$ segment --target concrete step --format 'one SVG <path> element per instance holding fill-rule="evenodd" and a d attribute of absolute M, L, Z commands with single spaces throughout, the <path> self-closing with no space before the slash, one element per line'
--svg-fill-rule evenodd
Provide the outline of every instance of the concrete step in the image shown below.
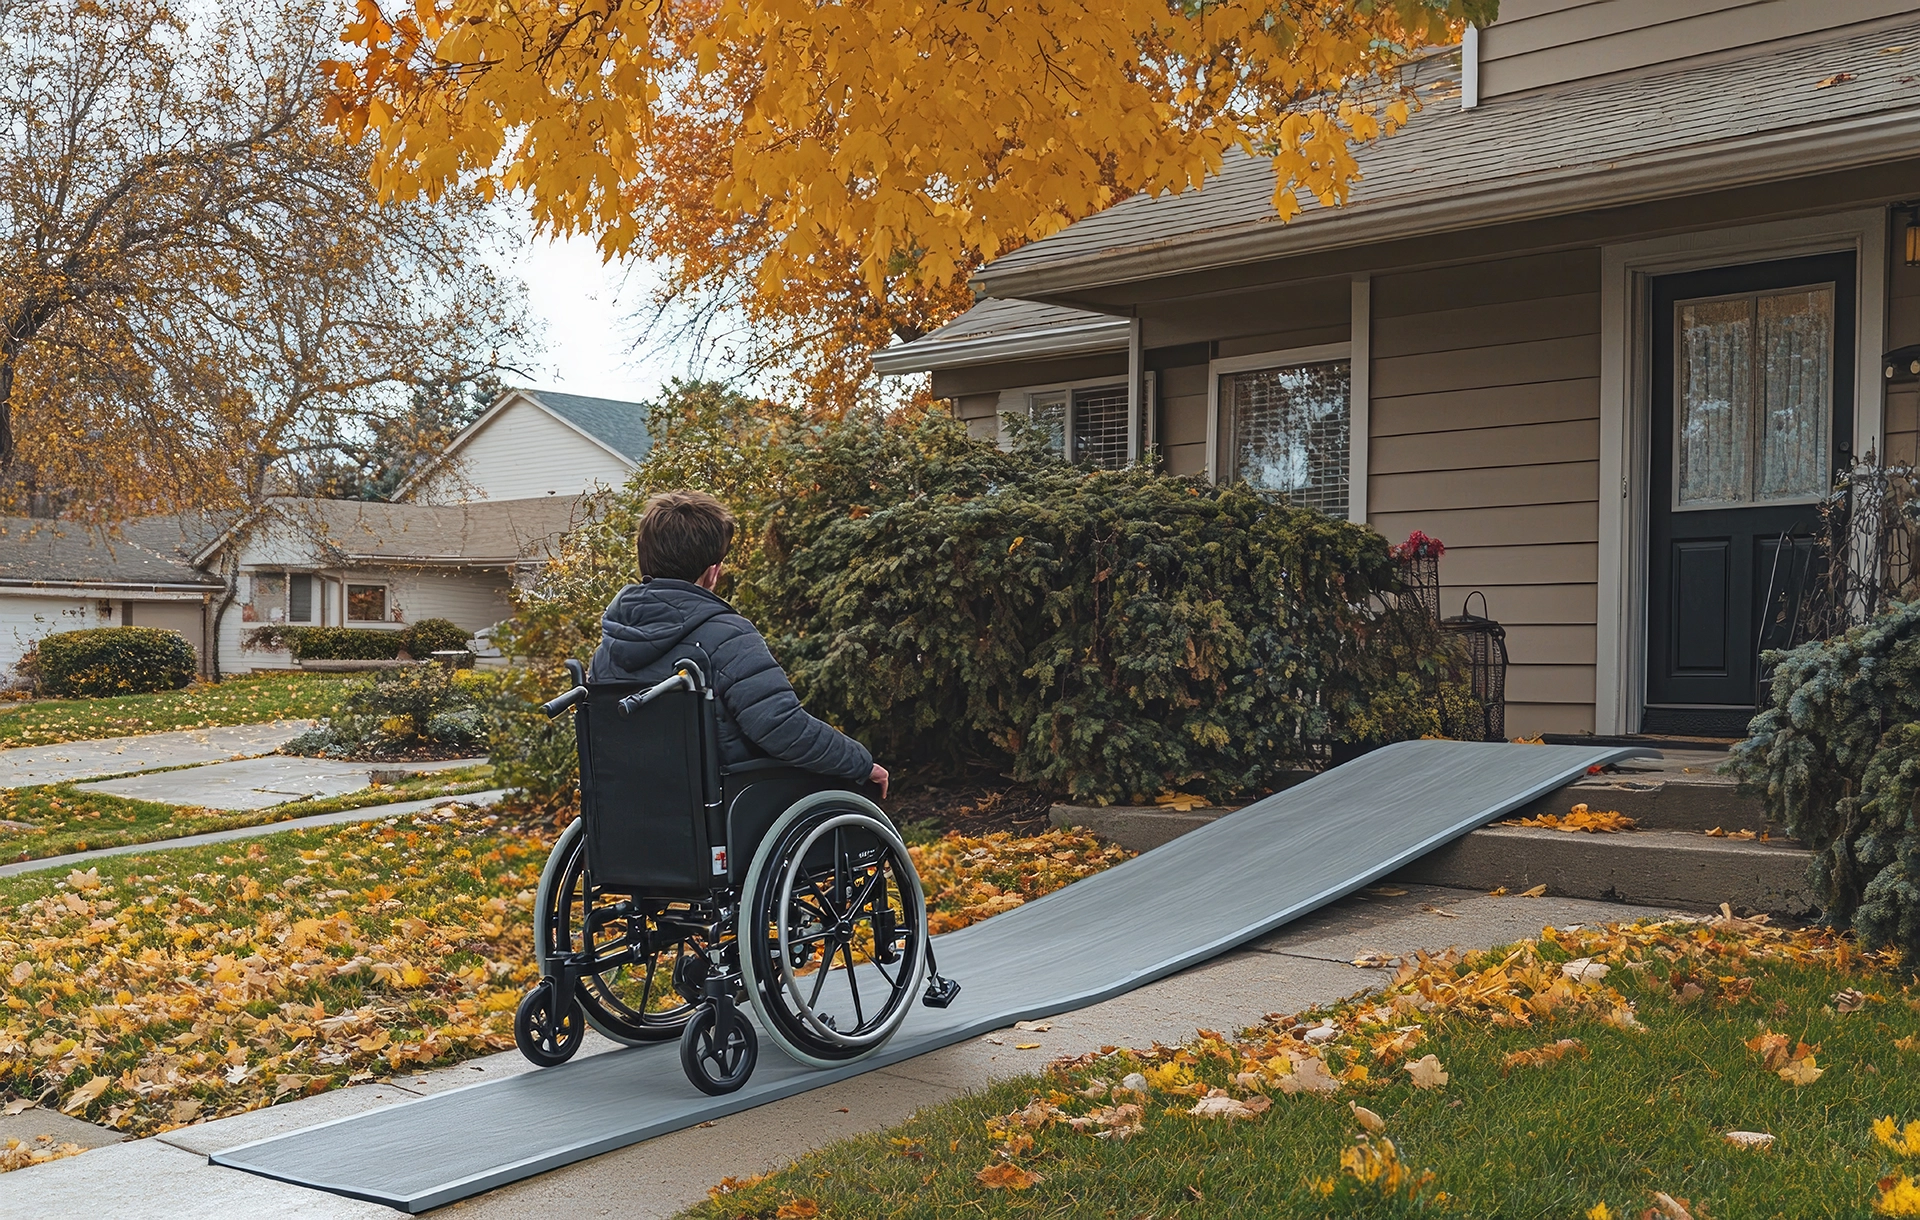
<path fill-rule="evenodd" d="M 1814 909 L 1806 878 L 1810 854 L 1793 841 L 1709 837 L 1706 829 L 1767 831 L 1757 798 L 1740 797 L 1730 781 L 1689 771 L 1677 762 L 1669 768 L 1675 778 L 1631 772 L 1590 777 L 1544 797 L 1515 814 L 1566 813 L 1574 803 L 1618 811 L 1656 829 L 1597 834 L 1495 825 L 1472 833 L 1401 871 L 1400 881 L 1517 893 L 1543 883 L 1553 895 L 1705 910 L 1730 902 L 1737 910 L 1802 916 Z M 1060 804 L 1052 807 L 1049 821 L 1056 827 L 1078 826 L 1137 852 L 1157 847 L 1232 811 L 1226 808 L 1097 807 Z"/>
<path fill-rule="evenodd" d="M 1724 752 L 1670 751 L 1665 758 L 1628 760 L 1613 771 L 1587 776 L 1530 803 L 1514 816 L 1520 817 L 1567 813 L 1575 803 L 1584 803 L 1594 810 L 1612 810 L 1634 819 L 1641 830 L 1701 831 L 1718 828 L 1730 831 L 1750 830 L 1780 838 L 1784 828 L 1768 822 L 1760 796 L 1741 792 L 1733 778 L 1718 774 L 1727 757 Z"/>

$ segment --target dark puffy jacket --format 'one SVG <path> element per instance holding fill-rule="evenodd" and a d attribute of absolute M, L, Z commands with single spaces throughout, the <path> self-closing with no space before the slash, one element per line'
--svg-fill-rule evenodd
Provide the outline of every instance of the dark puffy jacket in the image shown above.
<path fill-rule="evenodd" d="M 671 676 L 674 662 L 688 656 L 702 666 L 719 702 L 719 742 L 723 766 L 765 756 L 832 777 L 867 779 L 874 761 L 865 747 L 805 711 L 786 676 L 755 627 L 718 596 L 690 582 L 666 578 L 651 578 L 622 588 L 602 616 L 603 637 L 589 668 L 589 682 L 621 681 L 656 682 Z"/>

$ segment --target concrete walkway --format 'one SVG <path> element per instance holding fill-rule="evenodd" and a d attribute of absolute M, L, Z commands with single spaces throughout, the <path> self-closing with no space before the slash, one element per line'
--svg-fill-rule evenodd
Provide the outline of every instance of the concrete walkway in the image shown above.
<path fill-rule="evenodd" d="M 529 1179 L 442 1209 L 447 1216 L 502 1218 L 554 1213 L 578 1217 L 667 1217 L 700 1200 L 719 1179 L 775 1169 L 832 1140 L 898 1123 L 918 1109 L 1104 1044 L 1143 1046 L 1188 1038 L 1198 1026 L 1232 1031 L 1257 1022 L 1267 1013 L 1295 1011 L 1381 985 L 1390 972 L 1351 964 L 1363 955 L 1488 946 L 1536 934 L 1541 926 L 1625 920 L 1669 912 L 1575 899 L 1491 898 L 1475 892 L 1411 886 L 1404 895 L 1357 894 L 1233 953 L 1108 1002 L 1055 1017 L 1048 1033 L 989 1036 Z M 386 1207 L 314 1192 L 206 1163 L 209 1152 L 420 1095 L 533 1069 L 514 1051 L 455 1067 L 331 1093 L 146 1139 L 110 1145 L 67 1159 L 0 1176 L 0 1217 L 78 1218 L 241 1217 L 393 1217 Z M 607 1053 L 612 1045 L 594 1036 L 581 1054 Z M 1041 1042 L 1037 1050 L 1016 1050 L 1021 1042 Z"/>
<path fill-rule="evenodd" d="M 496 788 L 458 796 L 444 796 L 368 806 L 249 826 L 134 844 L 128 844 L 82 852 L 0 865 L 0 878 L 46 869 L 83 867 L 87 862 L 105 857 L 154 852 L 346 823 L 376 821 L 455 803 L 483 806 L 497 802 L 508 790 Z"/>
<path fill-rule="evenodd" d="M 0 749 L 0 788 L 14 788 L 71 781 L 162 768 L 213 762 L 270 753 L 315 724 L 313 720 L 283 720 L 270 723 L 186 730 L 63 743 L 55 745 Z"/>
<path fill-rule="evenodd" d="M 417 774 L 482 765 L 485 757 L 426 762 L 358 762 L 287 755 L 273 755 L 79 784 L 83 790 L 170 804 L 225 810 L 255 810 L 293 801 L 338 796 L 368 787 L 373 770 Z"/>

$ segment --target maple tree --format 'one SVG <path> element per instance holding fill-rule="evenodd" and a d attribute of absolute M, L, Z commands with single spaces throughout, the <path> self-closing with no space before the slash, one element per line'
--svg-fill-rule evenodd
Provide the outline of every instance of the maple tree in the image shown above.
<path fill-rule="evenodd" d="M 605 255 L 663 256 L 671 267 L 669 292 L 723 294 L 755 326 L 782 334 L 792 356 L 834 359 L 832 343 L 914 335 L 965 307 L 960 286 L 973 266 L 1131 195 L 1193 189 L 1239 151 L 1269 159 L 1276 174 L 1274 205 L 1283 219 L 1300 209 L 1300 196 L 1339 203 L 1358 174 L 1352 148 L 1404 123 L 1410 106 L 1400 70 L 1426 46 L 1454 42 L 1466 22 L 1492 20 L 1496 0 L 1116 0 L 1096 6 L 1061 6 L 1042 0 L 836 0 L 592 0 L 418 0 L 404 8 L 362 0 L 344 35 L 357 54 L 333 64 L 333 116 L 351 137 L 373 134 L 375 178 L 383 198 L 434 197 L 467 181 L 485 192 L 519 192 L 547 232 L 592 234 Z M 815 389 L 848 371 L 814 370 Z"/>
<path fill-rule="evenodd" d="M 280 0 L 263 6 L 211 0 L 184 14 L 163 0 L 24 0 L 0 6 L 0 489 L 11 507 L 89 517 L 252 504 L 316 456 L 361 443 L 372 422 L 406 410 L 406 387 L 428 379 L 463 381 L 483 372 L 519 343 L 517 303 L 475 255 L 496 225 L 473 192 L 449 191 L 435 204 L 378 206 L 368 181 L 368 153 L 345 145 L 323 121 L 316 66 L 342 16 L 331 0 Z"/>

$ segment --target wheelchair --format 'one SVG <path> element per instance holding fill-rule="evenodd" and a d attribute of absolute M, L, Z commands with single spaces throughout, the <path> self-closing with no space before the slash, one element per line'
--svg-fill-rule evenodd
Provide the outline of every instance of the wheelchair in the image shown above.
<path fill-rule="evenodd" d="M 672 677 L 653 685 L 587 682 L 578 661 L 567 663 L 575 687 L 542 707 L 551 719 L 574 708 L 582 811 L 552 848 L 535 896 L 535 951 L 542 978 L 522 997 L 515 1019 L 516 1044 L 540 1067 L 564 1063 L 580 1048 L 587 1027 L 628 1046 L 678 1039 L 682 1068 L 696 1089 L 717 1096 L 744 1086 L 758 1059 L 758 1035 L 743 1006 L 784 1053 L 807 1066 L 830 1067 L 874 1055 L 899 1028 L 924 978 L 923 1004 L 945 1009 L 960 991 L 935 968 L 920 880 L 898 830 L 870 798 L 843 782 L 762 759 L 727 768 L 719 763 L 716 698 L 699 664 L 681 658 Z"/>

